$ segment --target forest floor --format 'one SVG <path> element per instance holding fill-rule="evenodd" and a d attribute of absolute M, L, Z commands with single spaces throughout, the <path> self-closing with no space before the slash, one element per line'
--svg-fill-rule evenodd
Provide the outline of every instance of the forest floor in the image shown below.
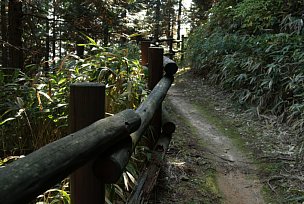
<path fill-rule="evenodd" d="M 302 203 L 303 196 L 299 193 L 293 193 L 289 200 L 285 199 L 288 189 L 301 189 L 303 182 L 302 178 L 301 167 L 295 168 L 294 154 L 290 153 L 295 141 L 291 140 L 293 135 L 280 124 L 280 128 L 267 116 L 257 116 L 251 111 L 246 111 L 231 101 L 231 94 L 222 91 L 209 85 L 205 80 L 184 69 L 177 77 L 166 98 L 165 105 L 177 127 L 166 156 L 166 160 L 149 203 L 156 203 L 215 204 L 219 203 L 230 204 L 292 203 Z M 297 178 L 295 183 L 290 183 L 290 179 L 284 179 L 293 174 Z"/>

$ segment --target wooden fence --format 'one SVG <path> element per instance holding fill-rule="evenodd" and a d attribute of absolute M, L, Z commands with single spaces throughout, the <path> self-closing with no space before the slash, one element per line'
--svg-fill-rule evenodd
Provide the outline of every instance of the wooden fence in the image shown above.
<path fill-rule="evenodd" d="M 104 203 L 105 199 L 105 183 L 115 183 L 123 172 L 131 156 L 132 152 L 146 129 L 151 124 L 159 136 L 162 124 L 162 113 L 161 105 L 173 81 L 173 76 L 176 72 L 178 68 L 175 62 L 163 56 L 163 48 L 157 47 L 149 47 L 150 42 L 141 42 L 142 57 L 142 65 L 148 65 L 149 71 L 149 79 L 148 86 L 152 91 L 144 102 L 135 110 L 128 109 L 121 112 L 110 117 L 104 118 L 105 112 L 105 86 L 97 83 L 79 83 L 71 85 L 69 120 L 70 134 L 35 151 L 23 158 L 13 162 L 5 167 L 0 169 L 0 204 L 17 204 L 29 202 L 49 188 L 51 188 L 69 175 L 71 179 L 71 202 L 74 204 L 96 204 Z"/>
<path fill-rule="evenodd" d="M 184 59 L 185 41 L 188 38 L 183 35 L 182 34 L 181 39 L 174 39 L 173 37 L 164 39 L 159 39 L 155 41 L 156 46 L 163 45 L 165 42 L 168 48 L 167 54 L 166 52 L 165 55 L 172 59 L 175 55 L 176 53 L 180 53 L 180 60 L 183 61 Z M 173 44 L 176 44 L 177 51 L 172 48 L 174 47 Z"/>

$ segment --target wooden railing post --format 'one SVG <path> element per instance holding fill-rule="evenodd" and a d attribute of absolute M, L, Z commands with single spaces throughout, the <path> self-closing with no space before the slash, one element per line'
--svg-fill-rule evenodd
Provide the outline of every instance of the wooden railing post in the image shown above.
<path fill-rule="evenodd" d="M 147 66 L 148 62 L 148 50 L 150 46 L 151 42 L 149 41 L 141 41 L 141 45 L 140 43 L 141 49 L 141 65 L 143 66 Z"/>
<path fill-rule="evenodd" d="M 95 83 L 77 83 L 71 85 L 70 96 L 69 128 L 71 133 L 81 129 L 104 117 L 105 113 L 105 86 L 101 84 Z M 71 203 L 74 204 L 100 204 L 104 203 L 105 199 L 105 186 L 99 179 L 95 177 L 92 166 L 93 161 L 88 161 L 87 164 L 81 167 L 74 172 L 71 176 Z"/>
<path fill-rule="evenodd" d="M 149 72 L 148 87 L 151 91 L 162 78 L 163 76 L 163 55 L 164 51 L 163 48 L 157 47 L 150 47 L 149 50 L 148 55 L 148 59 L 149 65 L 148 63 Z M 161 123 L 162 125 L 161 118 L 161 112 L 162 108 L 160 107 L 155 113 L 153 118 L 151 122 L 151 126 L 154 128 L 156 135 L 155 139 L 156 138 L 160 137 L 161 131 Z"/>

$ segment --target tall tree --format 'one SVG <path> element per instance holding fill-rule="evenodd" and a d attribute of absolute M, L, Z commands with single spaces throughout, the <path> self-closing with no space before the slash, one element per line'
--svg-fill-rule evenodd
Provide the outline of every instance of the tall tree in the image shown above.
<path fill-rule="evenodd" d="M 212 6 L 214 4 L 220 1 L 218 0 L 193 0 L 191 6 L 189 13 L 189 14 L 191 21 L 190 20 L 191 26 L 192 28 L 196 28 L 208 19 L 208 11 Z M 233 0 L 231 1 L 235 1 L 237 0 Z M 223 0 L 222 2 L 224 2 Z"/>
<path fill-rule="evenodd" d="M 182 0 L 179 0 L 178 5 L 178 12 L 177 19 L 178 17 L 177 22 L 177 39 L 180 40 L 181 36 L 180 37 L 181 29 L 181 22 L 182 6 Z"/>
<path fill-rule="evenodd" d="M 0 43 L 1 47 L 2 55 L 2 67 L 7 67 L 8 65 L 8 58 L 7 41 L 7 11 L 6 13 L 7 2 L 6 0 L 2 0 L 1 3 L 1 32 L 2 42 Z"/>
<path fill-rule="evenodd" d="M 22 19 L 23 15 L 22 10 L 22 1 L 20 0 L 9 0 L 9 8 L 8 17 L 9 21 L 8 32 L 9 54 L 9 57 L 8 66 L 12 68 L 18 68 L 22 69 L 24 65 L 23 51 L 22 42 L 22 35 L 23 31 L 22 26 Z"/>
<path fill-rule="evenodd" d="M 167 38 L 169 38 L 173 36 L 175 23 L 176 23 L 176 13 L 175 8 L 176 4 L 176 0 L 165 0 L 167 1 L 163 1 L 162 8 L 163 17 L 162 24 L 162 29 L 164 29 L 164 32 L 162 33 L 165 33 Z"/>
<path fill-rule="evenodd" d="M 157 40 L 159 39 L 159 37 L 161 30 L 160 26 L 161 16 L 161 2 L 160 0 L 156 0 L 155 13 L 154 19 L 155 19 L 154 35 L 154 39 Z"/>

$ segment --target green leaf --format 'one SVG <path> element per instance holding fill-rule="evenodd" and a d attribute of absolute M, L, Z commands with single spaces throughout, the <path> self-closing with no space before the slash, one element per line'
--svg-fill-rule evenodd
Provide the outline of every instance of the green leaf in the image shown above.
<path fill-rule="evenodd" d="M 96 41 L 88 36 L 86 34 L 85 37 L 89 40 L 91 45 L 97 45 Z"/>
<path fill-rule="evenodd" d="M 66 82 L 68 80 L 65 78 L 63 78 L 59 80 L 58 85 L 60 85 Z"/>
<path fill-rule="evenodd" d="M 130 172 L 126 171 L 126 173 L 130 180 L 135 184 L 136 184 L 136 180 L 132 174 Z"/>
<path fill-rule="evenodd" d="M 42 95 L 48 99 L 49 101 L 53 102 L 53 101 L 48 94 L 45 93 L 41 91 L 38 91 L 38 93 Z"/>
<path fill-rule="evenodd" d="M 141 36 L 143 34 L 139 33 L 136 33 L 129 35 L 129 38 Z"/>
<path fill-rule="evenodd" d="M 0 122 L 0 126 L 4 124 L 9 121 L 14 120 L 17 118 L 8 118 L 4 120 L 5 121 Z"/>
<path fill-rule="evenodd" d="M 123 176 L 124 185 L 127 191 L 129 190 L 129 180 L 127 175 L 124 171 Z"/>
<path fill-rule="evenodd" d="M 17 104 L 19 108 L 23 108 L 24 106 L 24 102 L 22 98 L 21 97 L 17 97 L 16 100 L 16 104 Z"/>

